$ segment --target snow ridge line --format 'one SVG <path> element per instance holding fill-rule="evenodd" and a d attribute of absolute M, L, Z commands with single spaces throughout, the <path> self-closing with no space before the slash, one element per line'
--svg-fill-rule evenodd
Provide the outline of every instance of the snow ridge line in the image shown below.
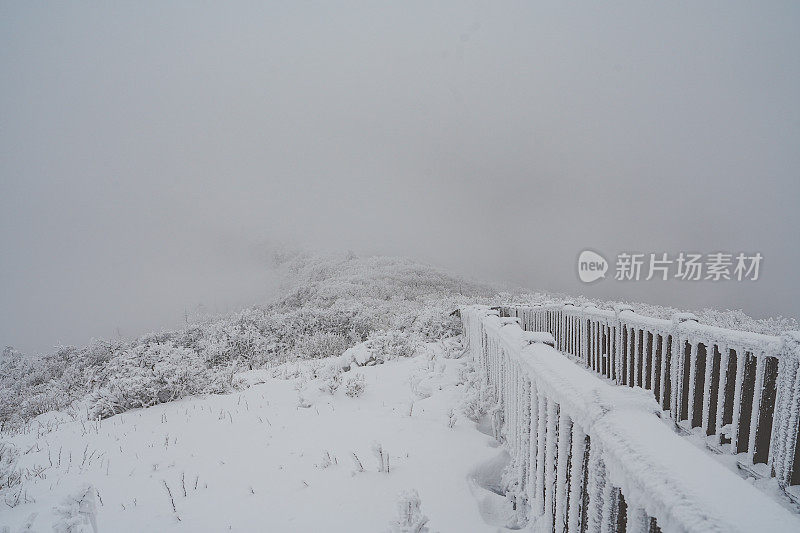
<path fill-rule="evenodd" d="M 533 525 L 534 530 L 581 531 L 584 526 L 590 531 L 701 531 L 797 531 L 800 527 L 800 520 L 739 477 L 670 430 L 655 414 L 661 409 L 649 391 L 617 387 L 586 370 L 546 344 L 541 337 L 532 340 L 519 326 L 517 317 L 501 318 L 498 311 L 484 306 L 473 306 L 460 310 L 469 349 L 487 385 L 496 393 L 499 404 L 499 417 L 512 459 L 515 493 L 518 512 Z"/>

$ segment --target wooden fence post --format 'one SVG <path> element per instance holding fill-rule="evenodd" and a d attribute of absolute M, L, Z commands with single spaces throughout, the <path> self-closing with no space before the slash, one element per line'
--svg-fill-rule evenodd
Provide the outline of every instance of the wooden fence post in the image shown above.
<path fill-rule="evenodd" d="M 776 395 L 776 401 L 769 454 L 769 462 L 772 472 L 782 486 L 800 484 L 800 451 L 797 446 L 800 432 L 800 377 L 800 331 L 792 331 L 786 333 L 782 336 L 783 346 L 778 368 L 778 379 Z"/>

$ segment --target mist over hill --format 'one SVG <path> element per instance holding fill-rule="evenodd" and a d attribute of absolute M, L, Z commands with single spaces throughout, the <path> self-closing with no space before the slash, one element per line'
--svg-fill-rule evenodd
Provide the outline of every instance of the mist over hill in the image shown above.
<path fill-rule="evenodd" d="M 295 359 L 307 359 L 338 355 L 354 345 L 372 338 L 392 338 L 386 342 L 406 344 L 458 334 L 459 324 L 448 315 L 462 304 L 488 301 L 498 292 L 488 284 L 480 284 L 407 259 L 376 257 L 369 258 L 318 256 L 296 252 L 273 255 L 274 266 L 284 280 L 275 300 L 228 314 L 195 313 L 184 328 L 147 334 L 130 341 L 97 340 L 83 347 L 63 346 L 51 353 L 26 355 L 9 347 L 4 350 L 0 364 L 0 423 L 11 427 L 45 412 L 70 408 L 85 418 L 106 417 L 133 408 L 150 406 L 193 394 L 225 392 L 240 386 L 235 377 L 238 372 Z"/>
<path fill-rule="evenodd" d="M 282 281 L 275 299 L 231 313 L 215 314 L 203 309 L 186 317 L 186 327 L 150 333 L 131 340 L 96 340 L 85 346 L 63 346 L 47 354 L 24 354 L 8 346 L 0 358 L 0 422 L 5 428 L 19 426 L 37 415 L 56 410 L 71 410 L 75 416 L 89 419 L 104 418 L 137 407 L 146 407 L 194 394 L 223 393 L 243 386 L 236 374 L 293 360 L 316 359 L 340 354 L 364 340 L 405 353 L 420 343 L 459 335 L 461 323 L 449 313 L 469 303 L 572 301 L 579 305 L 589 303 L 608 308 L 617 303 L 563 295 L 532 292 L 472 280 L 410 259 L 394 257 L 358 257 L 353 254 L 319 255 L 296 251 L 273 252 L 271 264 Z M 791 319 L 754 320 L 740 311 L 697 310 L 700 321 L 731 328 L 775 334 L 798 326 Z M 635 311 L 654 317 L 668 317 L 678 309 L 633 303 Z"/>

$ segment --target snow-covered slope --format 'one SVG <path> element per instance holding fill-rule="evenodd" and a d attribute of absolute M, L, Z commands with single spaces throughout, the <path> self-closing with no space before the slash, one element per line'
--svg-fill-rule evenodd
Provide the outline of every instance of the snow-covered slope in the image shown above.
<path fill-rule="evenodd" d="M 482 519 L 476 497 L 493 518 L 503 514 L 498 497 L 468 479 L 478 463 L 502 456 L 493 440 L 457 411 L 466 387 L 462 384 L 466 361 L 433 356 L 442 345 L 423 346 L 416 357 L 397 359 L 378 366 L 353 367 L 341 375 L 341 385 L 331 395 L 322 374 L 338 360 L 284 365 L 270 372 L 252 371 L 245 376 L 254 386 L 233 394 L 192 398 L 129 412 L 104 420 L 88 422 L 54 414 L 11 440 L 22 452 L 19 466 L 38 473 L 4 498 L 19 498 L 18 505 L 0 507 L 0 523 L 15 533 L 29 521 L 35 531 L 50 531 L 53 524 L 78 523 L 91 506 L 64 502 L 73 497 L 94 503 L 98 531 L 326 531 L 371 532 L 387 530 L 395 515 L 399 492 L 416 489 L 432 531 L 497 531 Z M 367 384 L 359 397 L 347 396 L 347 381 L 361 373 Z M 379 471 L 378 446 L 384 454 L 384 472 Z"/>
<path fill-rule="evenodd" d="M 409 351 L 415 343 L 457 335 L 461 325 L 448 313 L 461 306 L 474 303 L 538 302 L 557 298 L 543 293 L 499 292 L 496 286 L 480 283 L 403 258 L 373 257 L 323 257 L 296 253 L 279 256 L 275 263 L 286 279 L 279 297 L 274 301 L 223 316 L 201 316 L 181 329 L 150 334 L 128 341 L 97 340 L 84 347 L 63 346 L 50 353 L 26 356 L 8 346 L 0 356 L 0 431 L 17 430 L 33 417 L 55 410 L 73 410 L 75 415 L 91 419 L 107 417 L 131 409 L 159 404 L 195 394 L 225 392 L 238 389 L 235 375 L 243 370 L 266 367 L 289 360 L 318 358 L 339 354 L 357 343 L 369 340 L 396 351 Z M 701 321 L 730 328 L 773 333 L 797 326 L 794 321 L 785 319 L 755 321 L 739 312 L 700 311 Z M 633 307 L 646 316 L 668 316 L 676 310 L 635 303 Z M 614 302 L 594 302 L 607 307 Z"/>
<path fill-rule="evenodd" d="M 49 354 L 31 358 L 8 348 L 0 358 L 0 524 L 13 533 L 31 522 L 33 532 L 50 530 L 52 524 L 93 526 L 84 519 L 95 515 L 99 531 L 228 530 L 319 531 L 382 531 L 393 519 L 418 524 L 426 513 L 433 531 L 494 531 L 514 520 L 499 479 L 508 457 L 488 435 L 485 419 L 487 405 L 471 397 L 461 409 L 465 361 L 452 359 L 462 326 L 450 312 L 468 304 L 551 300 L 555 297 L 540 293 L 504 292 L 403 258 L 326 257 L 290 254 L 276 261 L 287 280 L 277 300 L 224 316 L 201 317 L 180 330 L 159 332 L 124 342 L 98 341 L 84 347 L 63 347 Z M 736 313 L 706 314 L 712 324 L 753 324 Z M 372 448 L 377 441 L 388 458 L 389 472 L 376 472 L 380 461 Z M 639 311 L 655 316 L 672 310 L 644 306 Z M 762 328 L 784 328 L 788 321 L 760 322 Z M 412 492 L 398 502 L 398 492 L 417 489 L 422 508 Z"/>
<path fill-rule="evenodd" d="M 456 335 L 461 325 L 448 313 L 464 303 L 487 301 L 497 293 L 489 287 L 402 258 L 338 258 L 294 255 L 280 258 L 279 266 L 286 280 L 280 297 L 270 303 L 222 316 L 203 317 L 181 329 L 151 334 L 126 342 L 98 340 L 85 347 L 63 347 L 43 356 L 26 356 L 8 347 L 0 357 L 0 430 L 17 430 L 33 417 L 54 410 L 81 409 L 76 415 L 91 419 L 104 418 L 133 408 L 149 406 L 196 394 L 226 392 L 238 388 L 234 375 L 246 369 L 267 367 L 287 360 L 314 359 L 337 354 L 366 339 L 396 351 L 409 351 L 416 343 Z"/>

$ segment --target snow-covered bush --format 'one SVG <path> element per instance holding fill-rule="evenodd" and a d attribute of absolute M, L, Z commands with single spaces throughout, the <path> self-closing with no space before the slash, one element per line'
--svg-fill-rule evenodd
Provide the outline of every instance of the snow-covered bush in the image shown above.
<path fill-rule="evenodd" d="M 181 344 L 198 352 L 206 364 L 212 367 L 229 364 L 233 361 L 238 361 L 244 363 L 251 369 L 262 365 L 273 351 L 265 314 L 254 309 L 249 309 L 233 315 L 227 319 L 220 320 L 206 324 L 201 328 L 192 328 L 191 335 L 181 340 Z"/>
<path fill-rule="evenodd" d="M 337 372 L 323 379 L 322 383 L 319 389 L 332 395 L 334 394 L 341 384 L 341 374 Z"/>
<path fill-rule="evenodd" d="M 242 370 L 238 363 L 234 361 L 222 366 L 217 367 L 207 373 L 209 380 L 203 391 L 204 393 L 215 394 L 223 394 L 234 390 L 238 390 L 247 386 L 246 380 L 237 374 Z"/>
<path fill-rule="evenodd" d="M 76 493 L 68 496 L 63 500 L 61 504 L 54 508 L 54 512 L 58 518 L 58 522 L 53 525 L 53 530 L 57 533 L 97 533 L 95 491 L 94 486 L 86 485 Z"/>
<path fill-rule="evenodd" d="M 352 398 L 359 397 L 363 393 L 366 386 L 365 378 L 363 374 L 355 374 L 347 379 L 345 383 L 345 391 L 346 395 Z"/>
<path fill-rule="evenodd" d="M 401 357 L 409 357 L 415 354 L 421 343 L 416 335 L 406 332 L 394 330 L 389 331 L 379 330 L 372 333 L 366 341 L 358 344 L 347 349 L 342 356 L 347 363 L 353 363 L 358 366 L 372 366 Z"/>
<path fill-rule="evenodd" d="M 420 341 L 414 334 L 405 331 L 391 330 L 388 331 L 382 330 L 371 333 L 366 343 L 370 350 L 378 360 L 383 361 L 391 360 L 403 357 L 412 357 L 420 346 Z"/>
<path fill-rule="evenodd" d="M 464 345 L 460 336 L 455 338 L 450 338 L 442 339 L 440 342 L 442 353 L 442 357 L 449 359 L 458 358 L 462 357 L 465 353 Z"/>
<path fill-rule="evenodd" d="M 6 348 L 0 358 L 0 425 L 4 425 L 14 419 L 25 420 L 49 411 L 63 408 L 82 395 L 85 389 L 82 370 L 86 364 L 77 357 L 75 347 L 61 347 L 53 354 L 37 359 L 28 359 L 12 348 Z"/>
<path fill-rule="evenodd" d="M 0 491 L 6 488 L 16 485 L 20 480 L 20 472 L 18 468 L 19 452 L 17 448 L 12 443 L 0 441 Z"/>
<path fill-rule="evenodd" d="M 490 387 L 479 378 L 478 374 L 473 367 L 470 372 L 465 373 L 462 377 L 465 381 L 467 389 L 461 404 L 461 409 L 465 416 L 476 423 L 480 421 L 491 412 L 497 401 L 493 391 Z"/>
<path fill-rule="evenodd" d="M 349 338 L 338 333 L 324 332 L 317 332 L 301 337 L 297 343 L 297 352 L 304 359 L 316 359 L 339 355 L 349 348 L 351 344 Z"/>
<path fill-rule="evenodd" d="M 390 522 L 390 533 L 428 533 L 429 529 L 426 525 L 429 519 L 422 513 L 421 506 L 421 500 L 416 490 L 403 491 L 399 496 L 397 504 L 397 515 L 395 519 Z"/>
<path fill-rule="evenodd" d="M 371 350 L 369 344 L 366 342 L 362 342 L 348 349 L 341 357 L 349 364 L 352 363 L 358 366 L 371 366 L 384 362 L 377 358 L 375 353 Z"/>
<path fill-rule="evenodd" d="M 223 392 L 233 387 L 233 382 L 227 382 L 225 374 L 211 372 L 193 351 L 169 343 L 138 346 L 113 359 L 96 378 L 102 385 L 92 394 L 90 414 L 92 418 L 106 418 L 130 409 L 146 407 L 171 401 L 189 395 L 210 392 Z"/>
<path fill-rule="evenodd" d="M 297 407 L 305 409 L 310 408 L 313 404 L 309 401 L 301 391 L 298 391 Z"/>
<path fill-rule="evenodd" d="M 20 405 L 20 394 L 9 388 L 7 389 L 0 389 L 0 430 L 4 429 L 7 426 L 15 425 L 19 424 L 22 418 L 19 407 Z"/>
<path fill-rule="evenodd" d="M 41 384 L 30 388 L 27 395 L 20 400 L 18 408 L 20 414 L 23 418 L 28 419 L 53 410 L 59 410 L 67 406 L 74 399 L 66 388 L 63 382 L 54 380 L 49 383 Z"/>
<path fill-rule="evenodd" d="M 452 313 L 459 307 L 448 308 L 437 305 L 428 305 L 415 317 L 410 329 L 421 336 L 427 341 L 456 337 L 462 333 L 462 323 L 460 317 Z"/>

